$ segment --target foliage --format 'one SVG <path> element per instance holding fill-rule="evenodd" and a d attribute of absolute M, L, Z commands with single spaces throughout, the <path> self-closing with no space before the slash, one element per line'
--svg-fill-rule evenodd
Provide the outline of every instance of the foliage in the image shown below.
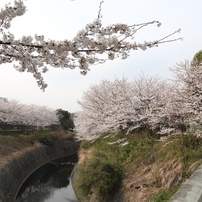
<path fill-rule="evenodd" d="M 112 164 L 108 163 L 104 163 L 106 164 L 102 164 L 99 173 L 99 179 L 98 177 L 99 186 L 98 186 L 96 191 L 98 192 L 98 196 L 101 200 L 107 196 L 112 195 L 119 189 L 122 179 L 123 173 L 122 169 L 117 165 Z"/>
<path fill-rule="evenodd" d="M 155 25 L 159 26 L 162 24 L 157 21 L 153 21 L 145 23 L 129 25 L 120 23 L 115 24 L 104 27 L 102 24 L 101 6 L 104 1 L 101 1 L 97 17 L 93 22 L 88 24 L 71 40 L 57 41 L 53 39 L 48 40 L 42 35 L 36 34 L 34 37 L 30 36 L 23 36 L 18 40 L 9 30 L 12 20 L 19 16 L 23 15 L 27 9 L 22 0 L 16 0 L 13 5 L 10 4 L 1 9 L 0 14 L 0 22 L 1 26 L 0 33 L 0 46 L 1 52 L 0 63 L 14 63 L 14 68 L 20 72 L 24 72 L 26 71 L 32 73 L 37 82 L 38 86 L 43 90 L 48 86 L 44 81 L 42 74 L 48 71 L 49 66 L 74 69 L 79 66 L 81 74 L 86 74 L 89 70 L 89 66 L 118 58 L 126 59 L 128 56 L 130 51 L 139 49 L 144 50 L 148 48 L 155 47 L 163 43 L 179 40 L 175 38 L 171 39 L 170 37 L 179 32 L 179 30 L 152 42 L 147 41 L 141 42 L 136 42 L 134 39 L 134 35 L 140 30 L 150 25 Z"/>
<path fill-rule="evenodd" d="M 59 120 L 60 124 L 63 129 L 63 130 L 67 131 L 65 130 L 73 130 L 74 126 L 74 125 L 71 115 L 68 111 L 60 109 L 58 109 L 56 115 L 57 113 L 57 116 Z"/>
<path fill-rule="evenodd" d="M 96 196 L 97 196 L 99 201 L 101 201 L 105 200 L 110 197 L 117 191 L 120 186 L 122 180 L 123 174 L 123 172 L 120 166 L 116 164 L 113 164 L 109 162 L 101 161 L 97 159 L 93 161 L 91 161 L 86 165 L 79 171 L 79 175 L 81 176 L 77 182 L 76 181 L 76 186 L 78 187 L 81 192 L 81 195 L 87 199 L 89 195 L 90 196 L 91 192 L 94 192 Z"/>
<path fill-rule="evenodd" d="M 192 61 L 192 64 L 198 66 L 196 65 L 200 65 L 202 62 L 202 50 L 201 50 L 195 54 Z"/>
<path fill-rule="evenodd" d="M 122 146 L 120 149 L 120 158 L 122 162 L 127 163 L 133 162 L 135 161 L 137 162 L 142 160 L 143 159 L 147 159 L 151 157 L 152 153 L 153 150 L 154 152 L 154 146 L 156 142 L 156 138 L 154 137 L 150 137 L 145 133 L 141 134 L 135 134 L 133 138 L 131 138 L 129 142 L 126 146 Z"/>

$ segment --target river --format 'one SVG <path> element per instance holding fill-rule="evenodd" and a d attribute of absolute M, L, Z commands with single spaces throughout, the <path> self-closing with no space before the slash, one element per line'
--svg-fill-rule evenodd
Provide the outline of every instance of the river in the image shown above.
<path fill-rule="evenodd" d="M 18 194 L 16 201 L 19 202 L 79 202 L 75 194 L 71 184 L 70 176 L 75 164 L 77 161 L 77 157 L 74 155 L 65 158 L 59 159 L 53 162 L 44 165 L 32 174 L 29 177 L 25 182 L 21 188 Z"/>

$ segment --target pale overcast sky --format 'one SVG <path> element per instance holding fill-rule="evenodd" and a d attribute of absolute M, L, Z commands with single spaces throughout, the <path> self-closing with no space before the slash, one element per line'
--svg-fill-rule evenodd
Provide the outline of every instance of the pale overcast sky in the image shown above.
<path fill-rule="evenodd" d="M 195 53 L 202 49 L 202 22 L 201 20 L 202 0 L 168 0 L 170 1 L 160 0 L 106 0 L 102 6 L 103 22 L 104 25 L 115 23 L 119 23 L 136 24 L 156 20 L 160 21 L 163 25 L 159 28 L 154 26 L 143 29 L 136 36 L 140 41 L 156 39 L 160 38 L 180 28 L 183 31 L 175 37 L 181 37 L 185 40 L 162 45 L 157 48 L 153 48 L 145 51 L 133 51 L 128 59 L 124 60 L 119 59 L 100 65 L 92 66 L 90 72 L 85 76 L 80 75 L 78 68 L 74 70 L 66 69 L 64 70 L 51 68 L 44 76 L 45 80 L 48 84 L 48 87 L 44 93 L 39 89 L 34 78 L 28 73 L 19 73 L 10 65 L 1 65 L 0 70 L 0 97 L 4 97 L 17 100 L 21 103 L 30 104 L 44 105 L 54 109 L 62 108 L 71 112 L 79 111 L 80 107 L 77 103 L 81 98 L 84 91 L 86 91 L 91 84 L 98 84 L 101 80 L 106 79 L 112 80 L 116 77 L 120 78 L 124 76 L 130 80 L 137 76 L 143 71 L 146 75 L 158 75 L 164 78 L 171 78 L 171 73 L 168 69 L 177 63 L 193 57 Z M 15 34 L 16 38 L 25 35 L 43 34 L 48 39 L 56 39 L 60 40 L 73 38 L 77 32 L 87 24 L 93 22 L 97 17 L 100 0 L 26 0 L 27 12 L 22 16 L 15 19 L 12 23 L 10 31 Z M 0 7 L 9 2 L 8 0 L 0 0 Z"/>

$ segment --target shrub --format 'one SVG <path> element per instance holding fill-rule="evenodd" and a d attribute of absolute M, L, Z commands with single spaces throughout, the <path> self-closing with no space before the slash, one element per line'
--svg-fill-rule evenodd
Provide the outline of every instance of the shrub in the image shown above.
<path fill-rule="evenodd" d="M 122 167 L 118 164 L 112 164 L 109 162 L 103 162 L 99 159 L 95 159 L 82 166 L 82 169 L 79 170 L 79 180 L 78 178 L 75 185 L 80 191 L 80 195 L 85 198 L 88 199 L 88 197 L 91 193 L 95 193 L 96 196 L 100 202 L 104 201 L 112 196 L 119 189 L 123 176 L 123 172 Z"/>
<path fill-rule="evenodd" d="M 119 189 L 123 176 L 123 171 L 120 166 L 121 165 L 107 163 L 103 163 L 100 167 L 100 173 L 98 177 L 99 183 L 96 189 L 97 189 L 97 194 L 100 200 L 105 199 L 107 198 L 105 197 L 112 195 Z"/>

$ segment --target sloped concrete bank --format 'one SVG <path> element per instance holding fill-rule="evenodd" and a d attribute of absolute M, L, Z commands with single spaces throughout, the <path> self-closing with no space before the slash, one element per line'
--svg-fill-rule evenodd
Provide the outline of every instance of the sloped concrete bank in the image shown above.
<path fill-rule="evenodd" d="M 66 142 L 62 143 L 58 143 L 53 146 L 35 145 L 34 147 L 24 149 L 8 157 L 4 163 L 0 162 L 0 202 L 14 202 L 17 194 L 20 188 L 24 182 L 29 176 L 31 174 L 40 167 L 45 164 L 59 158 L 77 153 L 80 145 L 79 142 Z"/>

